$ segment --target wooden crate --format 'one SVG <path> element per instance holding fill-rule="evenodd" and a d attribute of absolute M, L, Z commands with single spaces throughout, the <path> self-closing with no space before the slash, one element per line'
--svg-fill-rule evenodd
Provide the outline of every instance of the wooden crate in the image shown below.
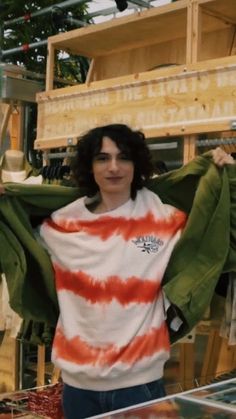
<path fill-rule="evenodd" d="M 46 91 L 37 95 L 38 112 L 37 136 L 34 148 L 45 149 L 76 144 L 78 135 L 95 126 L 112 122 L 122 122 L 143 130 L 148 138 L 180 135 L 185 137 L 184 162 L 188 161 L 195 152 L 195 135 L 204 132 L 230 130 L 232 121 L 236 119 L 234 99 L 236 58 L 235 53 L 236 46 L 235 38 L 236 9 L 234 0 L 181 0 L 173 3 L 161 6 L 99 24 L 78 29 L 49 38 L 46 83 Z M 60 89 L 53 89 L 55 53 L 58 49 L 91 58 L 90 67 L 86 83 Z"/>
<path fill-rule="evenodd" d="M 44 93 L 38 95 L 38 137 L 34 145 L 40 149 L 75 144 L 78 135 L 92 127 L 108 123 L 122 122 L 144 131 L 148 138 L 176 136 L 231 129 L 231 123 L 236 117 L 236 104 L 234 96 L 236 81 L 236 57 L 231 57 L 188 65 L 187 77 L 184 66 L 141 74 L 137 77 L 133 76 L 123 76 L 116 85 L 114 80 L 94 82 L 87 86 L 83 85 L 50 91 L 49 95 Z"/>

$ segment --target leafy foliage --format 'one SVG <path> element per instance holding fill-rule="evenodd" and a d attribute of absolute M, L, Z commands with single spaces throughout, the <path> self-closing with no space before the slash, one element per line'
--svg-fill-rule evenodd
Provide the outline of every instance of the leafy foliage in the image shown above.
<path fill-rule="evenodd" d="M 58 8 L 57 5 L 64 2 L 60 0 L 4 0 L 4 5 L 0 1 L 0 22 L 3 29 L 3 34 L 0 46 L 3 52 L 3 61 L 11 64 L 24 65 L 27 70 L 38 73 L 45 74 L 46 70 L 47 44 L 41 45 L 34 48 L 27 48 L 28 45 L 46 41 L 48 37 L 56 34 L 60 32 L 64 32 L 78 27 L 78 24 L 71 24 L 72 18 L 69 23 L 68 15 L 79 21 L 86 21 L 87 1 L 65 8 Z M 88 68 L 88 61 L 83 57 L 73 56 L 67 57 L 58 55 L 55 76 L 76 82 L 84 82 Z M 31 14 L 45 8 L 50 8 L 50 6 L 54 6 L 52 11 L 46 14 L 34 16 L 29 19 L 26 17 Z M 25 16 L 24 22 L 15 23 L 10 21 L 23 16 Z M 22 50 L 23 45 L 25 50 Z"/>

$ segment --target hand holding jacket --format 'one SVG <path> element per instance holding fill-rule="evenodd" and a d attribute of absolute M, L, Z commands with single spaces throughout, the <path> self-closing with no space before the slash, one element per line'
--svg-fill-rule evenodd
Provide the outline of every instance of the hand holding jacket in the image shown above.
<path fill-rule="evenodd" d="M 0 195 L 3 195 L 5 193 L 5 189 L 3 184 L 0 184 Z"/>
<path fill-rule="evenodd" d="M 234 159 L 231 155 L 226 153 L 222 148 L 218 147 L 212 151 L 213 162 L 219 167 L 222 167 L 227 164 L 235 164 L 235 160 Z"/>

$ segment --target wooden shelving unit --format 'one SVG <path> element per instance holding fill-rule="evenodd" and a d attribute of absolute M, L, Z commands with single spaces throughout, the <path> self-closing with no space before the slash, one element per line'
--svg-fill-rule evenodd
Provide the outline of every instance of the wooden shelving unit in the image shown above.
<path fill-rule="evenodd" d="M 236 47 L 235 33 L 236 11 L 234 0 L 180 0 L 176 2 L 99 24 L 93 25 L 57 35 L 49 38 L 46 83 L 46 91 L 37 95 L 38 109 L 38 123 L 35 149 L 47 149 L 75 144 L 79 135 L 94 126 L 112 122 L 123 122 L 144 131 L 148 138 L 159 138 L 175 136 L 184 136 L 184 163 L 194 156 L 196 135 L 200 133 L 231 130 L 233 121 L 236 120 L 236 110 L 234 98 L 236 59 L 235 55 Z M 86 83 L 54 90 L 54 76 L 55 54 L 58 50 L 88 57 L 91 61 Z"/>
<path fill-rule="evenodd" d="M 176 2 L 99 24 L 93 25 L 57 35 L 49 38 L 46 83 L 46 91 L 37 94 L 38 112 L 37 137 L 34 148 L 47 151 L 53 148 L 72 146 L 76 144 L 78 136 L 94 126 L 115 122 L 126 123 L 135 128 L 143 130 L 148 139 L 170 139 L 174 136 L 182 137 L 184 142 L 183 153 L 183 163 L 190 161 L 196 155 L 196 140 L 200 134 L 212 134 L 216 132 L 232 133 L 236 126 L 236 104 L 235 97 L 236 75 L 236 8 L 235 0 L 180 0 Z M 87 79 L 84 84 L 54 90 L 54 78 L 55 56 L 57 51 L 84 56 L 91 60 Z M 182 343 L 182 364 L 181 376 L 183 381 L 193 379 L 193 346 L 186 351 L 186 344 Z"/>

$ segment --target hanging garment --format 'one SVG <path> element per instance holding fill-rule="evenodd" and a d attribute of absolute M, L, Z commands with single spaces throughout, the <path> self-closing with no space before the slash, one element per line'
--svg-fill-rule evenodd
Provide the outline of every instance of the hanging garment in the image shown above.
<path fill-rule="evenodd" d="M 12 182 L 17 183 L 21 183 L 27 180 L 27 178 L 37 176 L 38 174 L 38 170 L 33 168 L 29 163 L 26 158 L 23 152 L 19 150 L 6 150 L 4 154 L 0 157 L 0 182 L 3 183 Z"/>
<path fill-rule="evenodd" d="M 229 280 L 226 298 L 225 305 L 225 310 L 223 319 L 221 324 L 220 331 L 220 336 L 227 339 L 229 345 L 236 345 L 236 272 L 231 272 L 229 276 Z"/>
<path fill-rule="evenodd" d="M 9 337 L 16 338 L 18 334 L 20 331 L 22 324 L 22 319 L 17 313 L 12 310 L 9 304 L 9 296 L 8 289 L 5 276 L 4 274 L 1 275 L 0 292 L 0 330 L 3 331 L 9 331 Z"/>
<path fill-rule="evenodd" d="M 13 183 L 42 184 L 42 176 L 29 176 L 32 172 L 31 168 L 26 159 L 22 151 L 14 150 L 7 150 L 2 157 L 0 163 L 0 178 L 3 183 L 9 182 Z M 5 276 L 6 275 L 2 274 L 0 288 L 0 331 L 10 331 L 10 337 L 16 337 L 20 330 L 22 323 L 22 318 L 15 312 L 11 309 L 9 302 L 9 297 L 7 285 Z"/>

